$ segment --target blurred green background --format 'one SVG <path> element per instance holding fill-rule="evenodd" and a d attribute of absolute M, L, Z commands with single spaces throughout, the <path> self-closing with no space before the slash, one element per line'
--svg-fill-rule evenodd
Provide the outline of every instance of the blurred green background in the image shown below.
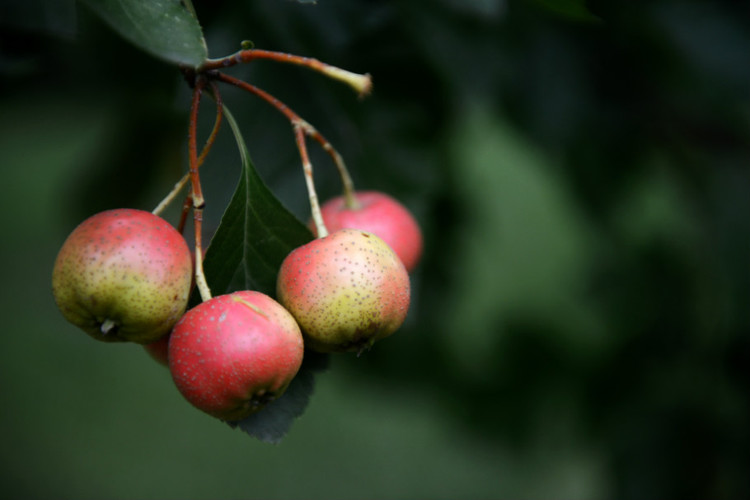
<path fill-rule="evenodd" d="M 88 10 L 71 2 L 2 0 L 0 4 L 0 146 L 4 328 L 0 348 L 0 490 L 4 498 L 113 498 L 537 499 L 749 498 L 750 490 L 750 5 L 741 1 L 616 1 L 566 2 L 515 0 L 318 1 L 317 5 L 282 0 L 194 1 L 213 57 L 233 53 L 245 38 L 262 48 L 311 56 L 374 77 L 374 95 L 359 101 L 348 88 L 303 69 L 262 61 L 230 71 L 272 92 L 318 128 L 343 153 L 358 187 L 388 191 L 412 209 L 424 228 L 426 251 L 413 280 L 413 307 L 403 329 L 362 357 L 337 356 L 321 377 L 307 411 L 279 446 L 260 443 L 191 408 L 176 391 L 167 370 L 153 362 L 138 345 L 98 344 L 62 320 L 50 293 L 51 269 L 58 247 L 79 221 L 97 211 L 124 205 L 152 209 L 185 170 L 188 91 L 176 70 L 123 41 Z M 288 123 L 265 103 L 228 89 L 223 97 L 240 122 L 256 166 L 274 192 L 303 220 L 308 216 L 300 163 Z M 239 176 L 239 158 L 226 128 L 203 171 L 207 225 L 214 228 Z M 320 196 L 336 195 L 341 186 L 327 156 L 311 145 Z"/>

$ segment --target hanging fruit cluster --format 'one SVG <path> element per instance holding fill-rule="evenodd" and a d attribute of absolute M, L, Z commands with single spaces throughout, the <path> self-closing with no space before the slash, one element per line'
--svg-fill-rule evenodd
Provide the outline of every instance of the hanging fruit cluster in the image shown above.
<path fill-rule="evenodd" d="M 52 289 L 57 304 L 66 319 L 99 341 L 142 343 L 151 355 L 168 366 L 178 391 L 196 408 L 233 425 L 261 412 L 284 394 L 297 375 L 305 357 L 314 353 L 365 352 L 377 341 L 393 334 L 404 322 L 410 305 L 410 272 L 416 266 L 423 248 L 419 226 L 405 206 L 383 193 L 370 191 L 357 192 L 339 152 L 311 125 L 263 89 L 224 73 L 225 68 L 262 58 L 307 67 L 350 85 L 362 96 L 371 91 L 371 76 L 352 73 L 309 58 L 245 47 L 229 57 L 208 60 L 198 67 L 182 69 L 192 91 L 188 132 L 189 170 L 153 212 L 120 207 L 91 216 L 72 231 L 60 250 L 53 268 Z M 278 268 L 275 298 L 256 290 L 235 290 L 213 297 L 203 266 L 202 220 L 205 201 L 201 187 L 200 168 L 209 153 L 224 119 L 233 120 L 224 107 L 219 84 L 229 84 L 259 97 L 283 114 L 290 122 L 300 156 L 311 212 L 310 227 L 317 238 L 292 250 Z M 319 206 L 305 139 L 312 138 L 330 155 L 342 179 L 343 195 Z M 214 99 L 216 110 L 214 127 L 199 154 L 196 133 L 201 99 L 207 95 Z M 189 184 L 179 222 L 173 226 L 159 215 Z M 191 211 L 194 231 L 192 251 L 182 234 Z M 188 308 L 192 288 L 196 287 L 200 302 Z"/>

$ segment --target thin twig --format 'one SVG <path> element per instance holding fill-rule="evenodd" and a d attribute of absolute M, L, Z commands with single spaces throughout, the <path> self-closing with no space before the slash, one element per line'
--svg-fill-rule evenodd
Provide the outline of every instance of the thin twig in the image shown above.
<path fill-rule="evenodd" d="M 247 63 L 255 59 L 266 59 L 306 67 L 349 85 L 362 97 L 370 93 L 372 88 L 372 80 L 371 75 L 354 73 L 323 62 L 314 58 L 304 57 L 286 53 L 256 49 L 244 49 L 229 56 L 218 59 L 210 59 L 203 63 L 197 71 L 201 72 L 222 69 L 243 63 Z"/>
<path fill-rule="evenodd" d="M 212 131 L 205 143 L 197 162 L 198 169 L 203 164 L 215 141 L 223 119 L 223 104 L 216 82 L 210 81 L 212 94 L 216 102 L 217 112 L 215 122 Z M 171 204 L 190 179 L 191 174 L 188 172 L 178 181 L 170 192 L 157 206 L 153 211 L 154 214 L 159 215 Z M 179 231 L 183 233 L 187 212 L 192 205 L 191 193 L 189 192 L 183 205 L 183 212 L 181 220 L 178 226 Z"/>
<path fill-rule="evenodd" d="M 359 203 L 355 195 L 355 188 L 350 175 L 342 157 L 329 141 L 312 125 L 303 119 L 295 112 L 285 104 L 267 92 L 255 86 L 237 78 L 219 72 L 215 76 L 221 81 L 231 84 L 256 95 L 264 100 L 273 106 L 289 120 L 294 127 L 299 127 L 304 133 L 319 143 L 323 150 L 327 152 L 331 157 L 341 177 L 344 190 L 344 194 L 346 206 L 351 209 L 355 209 L 359 207 Z"/>

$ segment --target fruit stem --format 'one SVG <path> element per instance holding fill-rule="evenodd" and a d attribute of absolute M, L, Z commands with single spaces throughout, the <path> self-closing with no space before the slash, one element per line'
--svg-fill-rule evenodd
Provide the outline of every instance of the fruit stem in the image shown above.
<path fill-rule="evenodd" d="M 223 109 L 221 97 L 216 84 L 212 81 L 210 82 L 212 89 L 212 95 L 214 98 L 217 106 L 216 119 L 212 130 L 197 160 L 198 169 L 203 164 L 215 141 L 223 119 Z M 190 179 L 191 174 L 188 172 L 178 181 L 170 192 L 155 208 L 152 212 L 156 215 L 160 215 L 174 200 Z M 187 212 L 192 204 L 191 194 L 188 194 L 183 207 L 182 219 L 178 230 L 182 233 Z"/>
<path fill-rule="evenodd" d="M 298 149 L 301 157 L 309 199 L 313 221 L 315 225 L 318 239 L 328 236 L 328 231 L 323 220 L 313 178 L 313 174 L 312 165 L 309 159 L 305 142 L 305 134 L 303 129 L 305 121 L 293 123 L 295 137 Z"/>
<path fill-rule="evenodd" d="M 202 209 L 194 209 L 193 213 L 194 215 L 195 243 L 195 279 L 201 298 L 203 302 L 210 300 L 212 297 L 210 289 L 205 278 L 203 267 L 203 254 L 201 238 L 202 228 Z"/>
<path fill-rule="evenodd" d="M 213 76 L 219 80 L 252 93 L 261 98 L 273 106 L 288 119 L 293 126 L 298 148 L 302 159 L 310 201 L 313 220 L 319 237 L 325 237 L 328 233 L 320 213 L 320 208 L 312 176 L 312 166 L 309 160 L 304 139 L 304 135 L 311 137 L 330 155 L 338 170 L 342 181 L 346 206 L 350 209 L 358 209 L 360 204 L 355 194 L 354 184 L 342 157 L 329 141 L 309 123 L 303 119 L 286 105 L 265 91 L 251 84 L 218 71 Z"/>
<path fill-rule="evenodd" d="M 265 91 L 255 86 L 244 81 L 226 74 L 220 72 L 215 74 L 215 76 L 218 80 L 235 86 L 241 89 L 249 92 L 263 99 L 274 107 L 288 119 L 292 123 L 297 120 L 300 120 L 300 117 L 286 105 Z"/>
<path fill-rule="evenodd" d="M 344 200 L 345 208 L 349 210 L 358 210 L 361 208 L 361 204 L 358 199 L 356 195 L 353 186 L 354 185 L 348 186 L 344 183 Z"/>
<path fill-rule="evenodd" d="M 192 207 L 192 194 L 188 193 L 183 200 L 183 204 L 181 212 L 181 216 L 178 224 L 177 229 L 180 234 L 184 234 L 185 225 L 186 225 L 189 212 Z"/>
<path fill-rule="evenodd" d="M 203 163 L 208 153 L 212 148 L 221 125 L 223 118 L 223 114 L 224 110 L 223 103 L 218 87 L 215 82 L 210 81 L 211 89 L 211 94 L 215 101 L 216 105 L 216 116 L 213 128 L 198 158 L 198 169 Z M 193 202 L 192 193 L 188 193 L 183 203 L 182 211 L 180 221 L 178 226 L 178 230 L 182 235 L 186 223 L 189 212 Z"/>
<path fill-rule="evenodd" d="M 199 172 L 199 160 L 196 141 L 198 114 L 202 92 L 207 82 L 206 78 L 200 77 L 196 81 L 193 90 L 191 104 L 188 134 L 189 166 L 190 177 L 192 188 L 190 196 L 193 202 L 193 207 L 195 242 L 195 279 L 202 301 L 211 300 L 211 293 L 203 273 L 202 228 L 203 210 L 205 206 L 205 201 L 202 194 Z"/>
<path fill-rule="evenodd" d="M 255 59 L 267 59 L 279 62 L 293 64 L 311 69 L 350 86 L 362 97 L 370 93 L 372 88 L 372 77 L 368 74 L 358 74 L 324 63 L 317 59 L 279 52 L 256 49 L 243 49 L 231 55 L 217 59 L 208 59 L 198 68 L 198 72 L 202 72 L 221 69 L 243 63 L 247 63 Z"/>
<path fill-rule="evenodd" d="M 186 173 L 174 186 L 168 194 L 154 209 L 152 213 L 156 215 L 160 215 L 174 200 L 190 179 L 189 174 Z"/>
<path fill-rule="evenodd" d="M 351 177 L 342 157 L 329 141 L 326 140 L 312 125 L 297 117 L 297 118 L 305 133 L 319 143 L 323 150 L 330 155 L 338 171 L 342 181 L 344 192 L 345 203 L 347 208 L 354 210 L 359 208 L 360 204 L 356 197 L 354 185 Z"/>

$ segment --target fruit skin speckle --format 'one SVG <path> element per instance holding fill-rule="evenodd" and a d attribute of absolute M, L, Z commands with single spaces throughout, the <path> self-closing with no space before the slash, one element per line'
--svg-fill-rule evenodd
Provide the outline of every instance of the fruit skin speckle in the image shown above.
<path fill-rule="evenodd" d="M 307 347 L 320 352 L 361 352 L 371 347 L 373 343 L 394 333 L 405 320 L 410 302 L 410 285 L 408 273 L 396 254 L 383 240 L 371 233 L 353 229 L 341 229 L 293 250 L 282 263 L 277 280 L 277 298 L 296 319 L 301 327 Z"/>
<path fill-rule="evenodd" d="M 254 291 L 240 291 L 215 297 L 189 310 L 177 324 L 170 335 L 168 360 L 171 374 L 179 391 L 193 406 L 221 420 L 238 421 L 261 409 L 267 404 L 282 395 L 300 368 L 304 353 L 304 346 L 301 332 L 293 317 L 276 301 L 264 294 Z"/>
<path fill-rule="evenodd" d="M 150 212 L 133 209 L 115 209 L 99 213 L 85 220 L 71 232 L 58 253 L 52 274 L 52 290 L 57 305 L 67 320 L 98 340 L 109 342 L 131 341 L 144 344 L 152 342 L 167 334 L 186 310 L 192 276 L 191 254 L 186 242 L 180 233 L 166 221 Z"/>

